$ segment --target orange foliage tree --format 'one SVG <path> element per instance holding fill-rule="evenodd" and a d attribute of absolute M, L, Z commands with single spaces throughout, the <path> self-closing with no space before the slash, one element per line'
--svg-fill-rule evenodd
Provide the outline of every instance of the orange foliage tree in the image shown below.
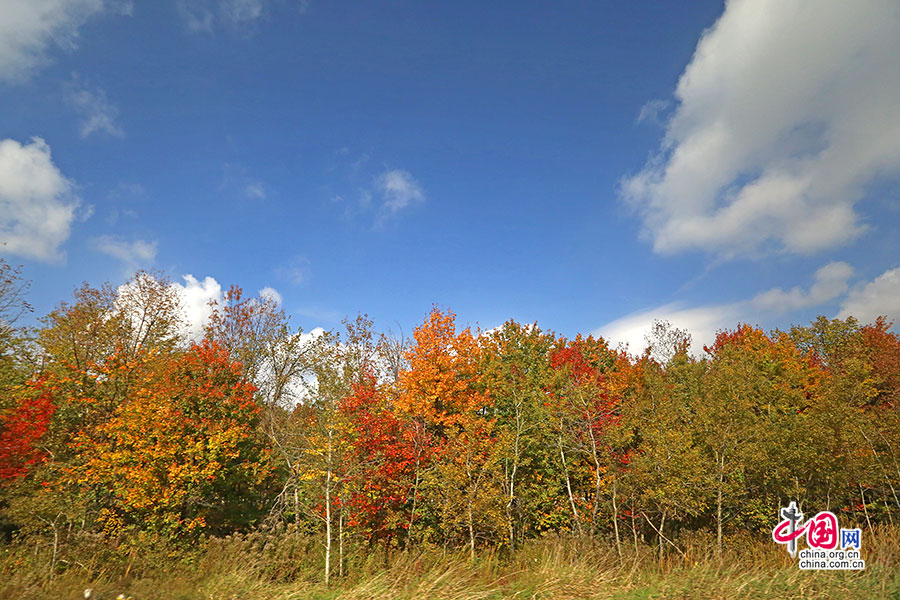
<path fill-rule="evenodd" d="M 272 473 L 268 451 L 256 431 L 260 411 L 253 398 L 255 388 L 243 379 L 240 364 L 230 360 L 226 352 L 214 343 L 205 342 L 170 360 L 155 364 L 156 368 L 142 368 L 154 364 L 148 361 L 139 367 L 134 391 L 116 409 L 112 418 L 92 431 L 85 431 L 74 440 L 84 459 L 74 474 L 81 483 L 111 491 L 114 499 L 101 513 L 107 532 L 129 527 L 148 529 L 173 538 L 206 532 L 221 533 L 250 525 L 263 509 L 258 500 Z"/>
<path fill-rule="evenodd" d="M 437 509 L 435 516 L 447 530 L 462 529 L 467 536 L 470 552 L 473 556 L 479 532 L 487 535 L 502 526 L 502 492 L 496 469 L 497 465 L 495 421 L 486 415 L 491 399 L 484 391 L 480 369 L 481 346 L 468 328 L 456 333 L 455 314 L 435 308 L 414 332 L 415 342 L 406 355 L 408 366 L 400 375 L 397 409 L 433 433 L 437 439 L 435 464 L 425 484 L 432 494 L 428 505 Z"/>

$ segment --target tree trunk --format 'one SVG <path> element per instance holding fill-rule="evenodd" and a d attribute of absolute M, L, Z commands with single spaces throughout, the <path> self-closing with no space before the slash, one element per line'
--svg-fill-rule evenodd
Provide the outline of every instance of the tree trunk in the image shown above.
<path fill-rule="evenodd" d="M 860 483 L 859 488 L 863 508 L 867 524 L 867 528 L 871 531 L 872 527 L 866 505 L 866 502 L 863 489 Z"/>
<path fill-rule="evenodd" d="M 513 462 L 510 476 L 509 493 L 508 502 L 506 508 L 506 513 L 508 524 L 509 544 L 511 549 L 515 547 L 515 530 L 513 512 L 513 505 L 515 498 L 515 482 L 518 464 L 521 429 L 521 412 L 519 403 L 517 401 L 516 408 L 516 433 L 514 441 L 514 449 Z"/>
<path fill-rule="evenodd" d="M 581 526 L 574 500 L 570 479 L 568 473 L 567 465 L 564 450 L 563 448 L 562 435 L 560 434 L 558 441 L 560 453 L 565 479 L 568 496 L 575 526 L 575 527 L 580 535 L 582 533 Z"/>
<path fill-rule="evenodd" d="M 723 493 L 724 471 L 724 452 L 717 461 L 718 465 L 718 477 L 717 500 L 717 555 L 721 556 L 722 550 L 723 530 L 722 515 Z"/>
<path fill-rule="evenodd" d="M 412 546 L 412 538 L 414 521 L 417 499 L 417 492 L 420 479 L 419 467 L 420 459 L 419 454 L 416 455 L 415 480 L 412 497 L 412 504 L 409 523 L 407 530 L 407 546 L 411 548 Z"/>
<path fill-rule="evenodd" d="M 661 521 L 658 533 L 659 533 L 658 547 L 659 559 L 660 563 L 662 565 L 664 548 L 663 543 L 664 539 L 663 537 L 663 533 L 666 516 L 666 512 L 664 510 L 662 513 Z"/>
<path fill-rule="evenodd" d="M 617 478 L 614 478 L 612 484 L 612 507 L 614 531 L 618 557 L 621 562 L 623 557 L 621 541 L 618 523 L 617 498 Z"/>
<path fill-rule="evenodd" d="M 330 428 L 328 434 L 327 459 L 327 467 L 325 493 L 326 523 L 326 542 L 325 565 L 325 581 L 326 587 L 330 582 L 330 565 L 332 540 L 331 529 L 331 495 L 332 459 L 332 431 Z"/>
<path fill-rule="evenodd" d="M 343 578 L 344 572 L 344 546 L 343 517 L 343 506 L 338 514 L 339 518 L 339 577 Z"/>
<path fill-rule="evenodd" d="M 59 533 L 58 528 L 55 520 L 52 525 L 53 531 L 53 546 L 52 555 L 50 563 L 49 579 L 52 580 L 55 576 L 55 566 L 57 561 L 58 549 L 59 537 Z"/>
<path fill-rule="evenodd" d="M 299 473 L 297 473 L 295 468 L 294 483 L 293 497 L 294 515 L 294 519 L 295 529 L 299 529 L 299 517 L 300 513 L 299 504 Z"/>
<path fill-rule="evenodd" d="M 632 504 L 631 511 L 631 525 L 633 536 L 633 540 L 635 552 L 637 552 L 638 548 L 638 535 L 636 525 L 636 516 L 634 507 Z"/>
<path fill-rule="evenodd" d="M 597 525 L 597 517 L 599 509 L 601 481 L 601 476 L 600 472 L 601 468 L 596 440 L 591 423 L 588 423 L 588 431 L 590 436 L 592 460 L 594 464 L 595 476 L 595 495 L 592 508 L 591 525 L 591 531 L 592 535 L 596 533 Z"/>
<path fill-rule="evenodd" d="M 470 561 L 474 562 L 475 556 L 475 539 L 474 532 L 473 511 L 471 499 L 468 504 L 468 526 L 470 546 Z"/>

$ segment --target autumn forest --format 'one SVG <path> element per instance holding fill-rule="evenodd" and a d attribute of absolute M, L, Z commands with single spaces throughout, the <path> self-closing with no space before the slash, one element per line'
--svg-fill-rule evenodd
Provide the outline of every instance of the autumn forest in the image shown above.
<path fill-rule="evenodd" d="M 509 553 L 537 539 L 568 537 L 604 543 L 619 559 L 642 546 L 656 560 L 684 555 L 682 540 L 704 534 L 709 554 L 721 553 L 730 540 L 769 536 L 780 507 L 791 500 L 870 530 L 900 520 L 900 339 L 883 319 L 867 324 L 821 317 L 811 324 L 772 333 L 738 323 L 698 355 L 690 353 L 690 334 L 658 321 L 645 349 L 621 350 L 591 336 L 566 339 L 536 325 L 511 322 L 484 332 L 459 325 L 450 309 L 433 308 L 410 336 L 376 332 L 365 315 L 345 321 L 344 330 L 306 336 L 271 299 L 247 297 L 235 286 L 212 311 L 201 340 L 187 339 L 175 289 L 159 274 L 139 273 L 125 287 L 82 287 L 32 328 L 16 325 L 27 310 L 27 285 L 20 272 L 3 263 L 0 344 L 0 514 L 7 551 L 24 548 L 32 568 L 50 579 L 84 567 L 84 547 L 101 548 L 132 570 L 135 556 L 150 551 L 183 557 L 212 540 L 251 535 L 302 538 L 320 584 L 348 576 L 363 557 L 382 559 L 413 551 L 457 551 L 469 557 Z"/>

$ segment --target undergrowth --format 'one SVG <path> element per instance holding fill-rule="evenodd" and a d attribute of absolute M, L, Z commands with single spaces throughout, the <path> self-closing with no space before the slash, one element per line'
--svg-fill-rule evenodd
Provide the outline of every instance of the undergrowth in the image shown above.
<path fill-rule="evenodd" d="M 900 599 L 900 547 L 897 527 L 864 531 L 862 554 L 867 566 L 863 572 L 801 572 L 783 548 L 768 540 L 746 536 L 730 538 L 721 556 L 716 556 L 712 539 L 698 534 L 680 542 L 680 552 L 669 551 L 660 559 L 655 546 L 625 544 L 621 559 L 614 546 L 592 540 L 556 537 L 529 542 L 512 552 L 485 549 L 471 562 L 467 553 L 430 548 L 385 555 L 383 550 L 359 550 L 345 557 L 343 577 L 336 568 L 329 587 L 322 582 L 322 549 L 317 540 L 299 535 L 267 535 L 260 533 L 208 540 L 201 546 L 174 553 L 164 547 L 108 547 L 98 540 L 85 540 L 62 551 L 52 574 L 49 569 L 48 547 L 21 542 L 3 547 L 0 559 L 0 599 L 80 599 L 90 587 L 93 600 L 114 600 L 120 593 L 135 600 L 217 600 L 408 599 L 485 600 L 515 598 L 634 600 L 664 598 L 783 598 Z"/>

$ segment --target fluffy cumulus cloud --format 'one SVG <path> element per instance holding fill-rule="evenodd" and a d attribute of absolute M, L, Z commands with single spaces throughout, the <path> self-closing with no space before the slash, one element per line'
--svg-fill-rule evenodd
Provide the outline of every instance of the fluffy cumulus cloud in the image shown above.
<path fill-rule="evenodd" d="M 183 279 L 184 283 L 172 283 L 179 297 L 184 325 L 184 334 L 189 340 L 200 341 L 203 337 L 205 328 L 213 312 L 213 303 L 223 306 L 225 300 L 221 285 L 215 278 L 207 276 L 201 281 L 191 275 L 184 275 Z M 287 404 L 300 401 L 312 390 L 316 390 L 316 380 L 313 374 L 305 373 L 290 381 L 284 391 Z M 254 382 L 262 389 L 271 389 L 272 372 L 269 363 L 264 363 Z M 323 328 L 318 327 L 299 335 L 299 342 L 303 347 L 311 343 L 326 332 Z M 263 300 L 273 301 L 280 305 L 282 300 L 280 295 L 274 288 L 266 287 L 259 291 L 259 297 Z M 279 351 L 276 347 L 273 351 L 277 356 Z"/>
<path fill-rule="evenodd" d="M 177 298 L 180 312 L 181 333 L 186 339 L 197 342 L 201 341 L 216 305 L 221 306 L 226 304 L 225 297 L 221 284 L 213 277 L 207 276 L 201 280 L 190 274 L 182 275 L 182 282 L 173 282 L 168 285 Z M 118 288 L 119 297 L 124 298 L 137 293 L 140 288 L 140 276 L 152 282 L 155 275 L 145 273 Z M 265 287 L 259 291 L 259 298 L 264 301 L 270 301 L 280 305 L 282 301 L 281 295 L 273 288 Z M 318 328 L 301 336 L 304 343 L 313 340 L 325 331 Z"/>
<path fill-rule="evenodd" d="M 382 173 L 376 180 L 376 186 L 383 199 L 383 209 L 390 214 L 396 213 L 414 203 L 423 201 L 425 197 L 424 192 L 421 186 L 407 170 L 395 169 Z"/>
<path fill-rule="evenodd" d="M 260 290 L 259 291 L 259 296 L 265 301 L 271 302 L 276 305 L 283 305 L 283 299 L 280 293 L 275 289 L 271 287 L 267 286 Z"/>
<path fill-rule="evenodd" d="M 223 300 L 223 294 L 221 286 L 213 277 L 206 276 L 202 281 L 189 274 L 183 276 L 184 284 L 172 283 L 178 292 L 185 322 L 185 333 L 188 338 L 197 341 L 203 339 L 204 329 L 213 311 L 211 303 L 215 302 L 221 304 Z"/>
<path fill-rule="evenodd" d="M 80 120 L 80 132 L 82 137 L 87 137 L 95 133 L 100 133 L 118 137 L 124 136 L 124 132 L 118 122 L 118 109 L 110 103 L 105 92 L 101 89 L 91 89 L 81 82 L 77 81 L 69 85 L 68 94 L 68 100 L 79 114 Z"/>
<path fill-rule="evenodd" d="M 689 332 L 692 337 L 692 352 L 699 354 L 704 346 L 713 343 L 718 331 L 733 328 L 740 322 L 754 323 L 763 317 L 821 305 L 845 294 L 848 289 L 848 281 L 853 275 L 853 268 L 842 262 L 832 262 L 817 270 L 809 288 L 795 287 L 788 291 L 777 288 L 761 293 L 750 299 L 723 304 L 686 307 L 673 303 L 630 314 L 598 328 L 592 333 L 603 337 L 615 345 L 626 345 L 631 353 L 640 353 L 644 349 L 654 321 L 668 321 L 672 326 Z"/>
<path fill-rule="evenodd" d="M 681 76 L 675 92 L 676 105 L 667 122 L 660 150 L 639 173 L 622 181 L 622 196 L 642 214 L 645 234 L 660 254 L 699 248 L 727 258 L 774 250 L 808 254 L 848 242 L 866 229 L 854 208 L 874 180 L 900 174 L 900 67 L 900 4 L 893 0 L 860 0 L 853 2 L 806 2 L 798 0 L 729 0 L 721 18 L 702 36 L 691 61 Z"/>
<path fill-rule="evenodd" d="M 59 248 L 69 236 L 71 224 L 75 217 L 79 202 L 73 193 L 73 185 L 53 163 L 49 146 L 41 138 L 33 138 L 30 142 L 23 144 L 11 139 L 0 140 L 0 253 L 17 255 L 46 262 L 61 262 L 66 256 Z"/>
<path fill-rule="evenodd" d="M 183 283 L 171 283 L 172 287 L 176 290 L 180 302 L 183 320 L 185 324 L 184 333 L 189 340 L 200 341 L 203 337 L 205 328 L 213 312 L 213 303 L 222 306 L 225 302 L 222 286 L 215 278 L 208 276 L 201 280 L 189 274 L 182 277 Z M 278 305 L 282 305 L 282 298 L 280 293 L 272 287 L 265 287 L 259 291 L 259 297 L 265 301 L 271 301 Z M 307 335 L 317 336 L 321 333 L 314 330 Z"/>
<path fill-rule="evenodd" d="M 79 28 L 89 19 L 108 10 L 126 14 L 131 12 L 131 3 L 123 0 L 1 0 L 0 5 L 0 81 L 13 82 L 25 79 L 38 67 L 48 62 L 48 52 L 53 45 L 71 51 L 77 47 Z"/>
<path fill-rule="evenodd" d="M 127 241 L 117 236 L 109 235 L 103 235 L 92 239 L 91 244 L 95 250 L 118 260 L 130 271 L 152 264 L 155 260 L 157 252 L 157 241 L 149 242 L 142 240 Z"/>
<path fill-rule="evenodd" d="M 797 286 L 788 291 L 776 288 L 760 294 L 753 299 L 752 304 L 761 309 L 769 311 L 786 312 L 819 305 L 845 293 L 848 288 L 848 282 L 853 273 L 853 268 L 845 262 L 832 262 L 819 269 L 815 275 L 813 285 L 807 290 Z"/>
<path fill-rule="evenodd" d="M 900 318 L 900 267 L 885 272 L 870 282 L 861 285 L 853 290 L 842 303 L 838 317 L 842 319 L 853 316 L 863 323 L 873 322 L 878 316 L 885 316 L 896 323 Z"/>
<path fill-rule="evenodd" d="M 290 379 L 284 389 L 282 401 L 286 407 L 290 407 L 307 399 L 314 397 L 318 389 L 318 382 L 314 372 L 305 372 Z M 325 330 L 320 326 L 299 335 L 298 343 L 301 348 L 310 346 L 316 339 L 325 334 Z M 266 383 L 272 380 L 271 364 L 266 364 L 258 375 L 257 384 L 260 389 L 272 389 L 271 385 Z"/>

